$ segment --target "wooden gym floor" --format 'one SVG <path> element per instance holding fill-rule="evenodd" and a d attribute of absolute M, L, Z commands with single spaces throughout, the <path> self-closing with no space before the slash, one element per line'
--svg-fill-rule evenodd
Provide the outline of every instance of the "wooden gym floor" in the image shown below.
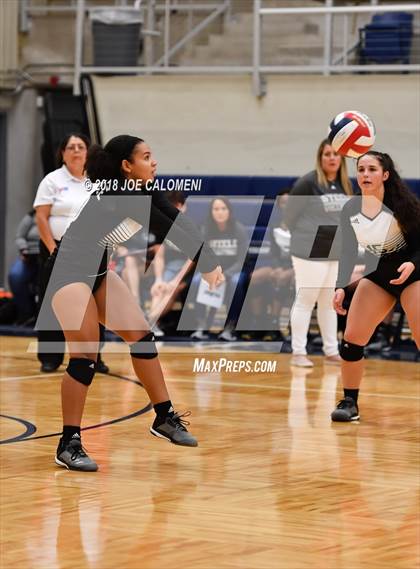
<path fill-rule="evenodd" d="M 338 368 L 324 365 L 318 356 L 314 370 L 289 368 L 289 356 L 257 353 L 206 353 L 211 362 L 226 359 L 276 360 L 277 373 L 193 373 L 193 359 L 201 355 L 199 350 L 162 348 L 161 359 L 177 411 L 192 409 L 191 430 L 199 439 L 199 448 L 178 448 L 147 433 L 153 417 L 145 392 L 135 381 L 127 354 L 104 354 L 112 372 L 125 377 L 97 375 L 89 393 L 84 422 L 84 445 L 101 466 L 98 473 L 69 472 L 53 464 L 60 426 L 59 390 L 61 373 L 41 375 L 35 355 L 26 351 L 30 339 L 1 337 L 0 341 L 1 433 L 1 569 L 158 569 L 176 566 L 183 569 L 414 569 L 419 566 L 418 531 L 419 507 L 418 482 L 419 369 L 417 364 L 369 360 L 361 395 L 361 423 L 332 424 L 328 417 L 341 393 Z"/>

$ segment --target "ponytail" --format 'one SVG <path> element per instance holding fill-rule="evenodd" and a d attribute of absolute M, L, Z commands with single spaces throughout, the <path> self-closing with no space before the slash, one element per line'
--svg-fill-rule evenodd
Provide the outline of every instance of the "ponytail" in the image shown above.
<path fill-rule="evenodd" d="M 86 170 L 88 178 L 94 183 L 99 180 L 106 180 L 119 179 L 121 178 L 120 165 L 116 159 L 99 145 L 94 145 L 89 148 L 86 163 Z"/>
<path fill-rule="evenodd" d="M 137 144 L 144 142 L 143 139 L 129 135 L 120 135 L 110 139 L 103 149 L 100 145 L 95 145 L 90 148 L 87 155 L 86 168 L 87 174 L 89 178 L 93 183 L 99 180 L 122 180 L 124 177 L 121 171 L 121 164 L 123 160 L 131 161 L 133 152 Z"/>

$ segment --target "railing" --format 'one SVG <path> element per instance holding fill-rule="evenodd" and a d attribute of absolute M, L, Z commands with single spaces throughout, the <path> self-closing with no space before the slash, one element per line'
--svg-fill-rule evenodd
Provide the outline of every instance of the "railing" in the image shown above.
<path fill-rule="evenodd" d="M 81 75 L 86 73 L 105 74 L 113 73 L 118 74 L 245 74 L 252 75 L 254 92 L 258 96 L 264 95 L 264 76 L 271 74 L 315 73 L 330 74 L 364 72 L 420 72 L 419 63 L 385 64 L 360 64 L 351 62 L 352 56 L 360 41 L 349 34 L 349 16 L 391 12 L 406 12 L 415 13 L 420 11 L 420 3 L 397 3 L 389 5 L 380 5 L 374 0 L 367 6 L 334 6 L 334 0 L 325 0 L 325 7 L 300 7 L 273 8 L 264 7 L 264 0 L 253 0 L 253 31 L 249 41 L 250 57 L 246 64 L 212 65 L 172 65 L 174 55 L 217 18 L 222 17 L 229 22 L 231 11 L 231 0 L 214 0 L 207 3 L 194 0 L 180 0 L 175 4 L 169 0 L 160 0 L 159 5 L 156 0 L 137 0 L 137 5 L 141 4 L 142 15 L 144 24 L 142 32 L 144 36 L 144 65 L 120 67 L 112 66 L 92 66 L 83 63 L 83 33 L 85 16 L 93 9 L 110 8 L 110 4 L 102 6 L 89 4 L 89 0 L 74 0 L 73 5 L 63 6 L 51 5 L 38 7 L 28 4 L 28 0 L 20 0 L 26 9 L 21 15 L 21 26 L 25 26 L 25 18 L 32 13 L 49 11 L 76 12 L 75 57 L 73 80 L 74 92 L 78 94 Z M 268 64 L 262 61 L 262 49 L 264 38 L 262 31 L 262 24 L 264 20 L 291 17 L 297 21 L 305 15 L 319 16 L 323 20 L 324 32 L 321 46 L 323 55 L 319 62 L 313 57 L 309 64 L 282 65 Z M 173 45 L 170 44 L 172 10 L 186 13 L 190 24 L 187 33 Z M 162 35 L 156 28 L 156 14 L 163 14 L 163 54 L 155 58 L 156 37 Z M 337 54 L 337 45 L 333 45 L 333 26 L 338 20 L 337 16 L 342 16 L 342 32 L 340 38 L 341 43 Z M 121 10 L 133 9 L 133 0 L 115 0 L 117 4 L 112 7 Z M 194 12 L 207 14 L 200 23 L 193 25 L 192 16 Z"/>
<path fill-rule="evenodd" d="M 164 13 L 165 11 L 164 24 L 164 55 L 155 62 L 155 66 L 160 66 L 169 67 L 170 63 L 170 57 L 174 55 L 203 30 L 221 15 L 224 15 L 225 18 L 229 18 L 230 10 L 230 0 L 225 0 L 220 4 L 205 4 L 196 6 L 195 11 L 211 11 L 211 13 L 200 23 L 192 28 L 192 20 L 190 17 L 190 29 L 187 34 L 172 47 L 170 47 L 170 23 L 171 5 L 170 0 L 165 0 Z M 175 4 L 176 10 L 188 10 L 191 16 L 194 9 L 192 4 Z"/>
<path fill-rule="evenodd" d="M 120 74 L 137 72 L 142 73 L 164 72 L 171 69 L 171 58 L 175 55 L 188 43 L 219 17 L 223 17 L 225 22 L 229 20 L 231 15 L 231 0 L 215 0 L 208 2 L 202 2 L 195 0 L 174 3 L 169 0 L 163 0 L 158 4 L 153 0 L 122 0 L 116 0 L 113 5 L 90 4 L 85 0 L 76 0 L 76 3 L 67 6 L 59 5 L 38 6 L 29 4 L 28 0 L 21 0 L 20 23 L 21 32 L 29 30 L 28 17 L 32 14 L 44 14 L 53 12 L 64 13 L 76 13 L 75 54 L 74 77 L 74 94 L 79 94 L 80 76 L 84 73 L 115 73 Z M 141 31 L 144 38 L 144 65 L 140 67 L 96 67 L 83 65 L 83 36 L 84 22 L 86 15 L 92 11 L 106 10 L 133 11 L 133 7 L 139 11 L 145 25 Z M 188 21 L 188 32 L 173 45 L 170 44 L 171 30 L 171 15 L 173 10 L 187 15 Z M 163 55 L 156 59 L 154 55 L 155 51 L 155 39 L 160 36 L 161 32 L 156 30 L 156 14 L 163 14 L 164 25 L 163 32 Z M 208 14 L 203 20 L 194 25 L 193 18 L 195 13 Z"/>
<path fill-rule="evenodd" d="M 260 96 L 265 95 L 265 86 L 262 74 L 285 73 L 313 73 L 318 72 L 327 75 L 334 73 L 348 73 L 372 71 L 420 71 L 420 64 L 376 64 L 350 65 L 345 61 L 349 51 L 346 47 L 347 39 L 347 21 L 345 18 L 343 56 L 334 62 L 331 57 L 332 15 L 342 15 L 372 13 L 378 12 L 382 13 L 395 12 L 420 12 L 420 3 L 410 4 L 380 5 L 373 3 L 369 6 L 356 6 L 334 7 L 333 0 L 325 0 L 326 7 L 278 8 L 262 8 L 262 0 L 254 0 L 253 75 L 253 84 L 255 95 Z M 310 15 L 325 15 L 324 58 L 323 65 L 297 66 L 289 66 L 285 65 L 279 66 L 267 66 L 261 65 L 261 44 L 262 40 L 261 27 L 261 19 L 265 16 L 282 16 L 291 15 L 297 16 Z M 344 59 L 344 64 L 337 63 Z M 353 45 L 352 50 L 357 46 Z"/>

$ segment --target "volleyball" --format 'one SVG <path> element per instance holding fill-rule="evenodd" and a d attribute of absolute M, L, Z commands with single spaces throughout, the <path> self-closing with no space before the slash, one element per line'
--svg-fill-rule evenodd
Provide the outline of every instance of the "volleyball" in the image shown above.
<path fill-rule="evenodd" d="M 375 141 L 376 130 L 373 121 L 366 115 L 358 111 L 346 111 L 337 115 L 330 124 L 328 138 L 334 150 L 341 155 L 349 157 L 356 158 L 369 151 Z"/>

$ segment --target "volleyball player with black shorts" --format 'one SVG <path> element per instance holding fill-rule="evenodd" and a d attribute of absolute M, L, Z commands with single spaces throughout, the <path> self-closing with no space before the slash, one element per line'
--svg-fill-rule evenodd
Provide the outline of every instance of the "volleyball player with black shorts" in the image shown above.
<path fill-rule="evenodd" d="M 170 204 L 161 191 L 147 192 L 144 184 L 154 179 L 157 163 L 153 158 L 150 149 L 142 139 L 122 134 L 110 140 L 105 147 L 95 146 L 89 150 L 86 167 L 89 179 L 98 184 L 98 193 L 93 193 L 76 220 L 72 222 L 64 236 L 59 248 L 55 250 L 50 259 L 53 269 L 44 302 L 51 302 L 55 314 L 63 330 L 69 346 L 70 358 L 62 383 L 63 434 L 56 453 L 56 463 L 72 470 L 96 471 L 98 466 L 86 453 L 81 444 L 80 427 L 86 395 L 95 373 L 99 338 L 99 321 L 115 332 L 129 345 L 134 370 L 148 394 L 156 412 L 156 417 L 150 430 L 153 435 L 182 446 L 197 446 L 197 440 L 186 430 L 184 416 L 174 412 L 159 363 L 153 336 L 141 310 L 121 278 L 115 272 L 107 270 L 110 253 L 113 247 L 127 240 L 143 227 L 148 227 L 162 242 L 169 230 L 171 240 L 192 259 L 198 258 L 198 267 L 211 289 L 219 285 L 224 278 L 216 257 L 207 245 L 203 244 L 199 232 L 191 221 Z M 128 179 L 137 190 L 128 193 L 122 189 Z M 40 317 L 42 326 L 42 308 Z"/>
<path fill-rule="evenodd" d="M 405 312 L 416 346 L 420 348 L 420 201 L 403 183 L 389 155 L 372 150 L 357 159 L 357 179 L 362 195 L 352 198 L 344 207 L 341 215 L 342 247 L 337 284 L 333 305 L 338 314 L 346 314 L 343 304 L 345 293 L 344 287 L 350 283 L 350 276 L 357 259 L 358 244 L 364 247 L 366 266 L 364 276 L 359 282 L 349 308 L 346 327 L 340 349 L 344 397 L 330 416 L 333 421 L 352 421 L 359 420 L 358 397 L 364 366 L 364 348 L 377 326 L 399 300 Z"/>

